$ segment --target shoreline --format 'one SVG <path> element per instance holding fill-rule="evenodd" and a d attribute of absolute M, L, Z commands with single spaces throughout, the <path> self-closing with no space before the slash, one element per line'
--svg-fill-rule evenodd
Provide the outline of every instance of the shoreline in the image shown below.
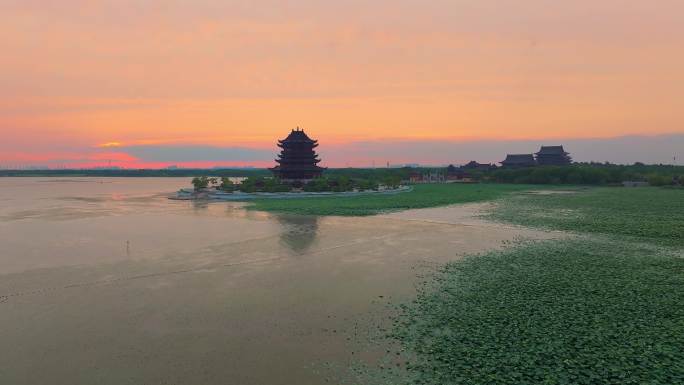
<path fill-rule="evenodd" d="M 387 195 L 393 195 L 413 191 L 413 186 L 403 186 L 396 189 L 361 191 L 329 192 L 284 192 L 280 193 L 260 192 L 251 193 L 235 192 L 229 193 L 217 190 L 201 191 L 198 192 L 190 189 L 181 189 L 173 195 L 167 197 L 172 200 L 193 200 L 216 201 L 240 201 L 258 199 L 286 199 L 309 198 L 332 197 L 349 197 L 364 196 Z"/>

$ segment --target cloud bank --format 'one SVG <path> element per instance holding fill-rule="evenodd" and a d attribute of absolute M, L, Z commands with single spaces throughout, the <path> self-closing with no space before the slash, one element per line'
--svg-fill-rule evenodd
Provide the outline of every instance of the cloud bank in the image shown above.
<path fill-rule="evenodd" d="M 462 164 L 472 160 L 481 162 L 498 163 L 509 153 L 534 153 L 543 145 L 563 145 L 575 161 L 584 162 L 592 161 L 625 164 L 640 162 L 651 164 L 675 164 L 684 165 L 684 134 L 652 136 L 625 136 L 612 138 L 592 139 L 517 140 L 507 141 L 485 140 L 469 141 L 405 140 L 359 141 L 340 144 L 327 144 L 323 140 L 317 150 L 323 160 L 322 165 L 329 167 L 384 167 L 388 163 L 393 165 L 411 163 L 430 165 Z M 272 148 L 255 148 L 236 146 L 185 145 L 135 145 L 115 147 L 72 148 L 68 151 L 52 152 L 21 153 L 5 151 L 0 153 L 0 168 L 17 168 L 38 166 L 74 168 L 104 166 L 118 166 L 128 168 L 161 168 L 173 165 L 184 167 L 208 168 L 216 166 L 240 166 L 271 167 L 279 150 L 274 143 Z"/>
<path fill-rule="evenodd" d="M 136 146 L 126 146 L 116 149 L 135 157 L 144 162 L 165 162 L 174 163 L 197 162 L 256 162 L 269 160 L 274 155 L 272 150 L 255 149 L 242 147 L 220 147 L 195 145 L 189 146 L 177 145 L 169 146 L 147 145 L 140 145 Z"/>

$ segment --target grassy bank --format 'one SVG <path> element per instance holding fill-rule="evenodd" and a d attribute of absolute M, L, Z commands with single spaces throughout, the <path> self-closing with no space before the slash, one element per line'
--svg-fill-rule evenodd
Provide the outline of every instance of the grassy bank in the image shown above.
<path fill-rule="evenodd" d="M 420 292 L 416 301 L 405 306 L 395 325 L 393 335 L 410 357 L 401 369 L 410 384 L 684 384 L 684 242 L 683 238 L 684 194 L 681 190 L 655 189 L 594 189 L 575 195 L 510 195 L 493 215 L 498 219 L 533 226 L 577 231 L 584 234 L 576 238 L 525 244 L 506 250 L 468 258 L 464 261 L 446 265 Z"/>
<path fill-rule="evenodd" d="M 512 193 L 531 189 L 534 186 L 524 185 L 484 184 L 427 184 L 414 186 L 414 191 L 393 195 L 362 196 L 338 198 L 330 197 L 276 200 L 272 199 L 256 200 L 248 209 L 312 215 L 336 215 L 355 216 L 372 215 L 384 212 L 417 208 L 433 207 L 459 203 L 479 202 L 497 199 Z"/>

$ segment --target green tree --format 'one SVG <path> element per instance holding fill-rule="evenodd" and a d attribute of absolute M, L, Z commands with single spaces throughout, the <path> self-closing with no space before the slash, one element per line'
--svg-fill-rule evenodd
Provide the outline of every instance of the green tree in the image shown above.
<path fill-rule="evenodd" d="M 192 183 L 194 187 L 194 190 L 197 191 L 208 188 L 209 182 L 209 178 L 205 176 L 200 176 L 202 177 L 195 177 L 192 179 Z"/>
<path fill-rule="evenodd" d="M 333 191 L 340 192 L 349 191 L 353 189 L 353 184 L 349 177 L 342 175 L 341 175 L 334 178 L 333 187 Z"/>
<path fill-rule="evenodd" d="M 668 177 L 663 175 L 651 174 L 648 179 L 649 184 L 653 186 L 663 186 L 672 184 L 673 179 L 672 177 Z"/>
<path fill-rule="evenodd" d="M 326 177 L 321 177 L 312 180 L 304 186 L 304 191 L 311 192 L 318 192 L 329 191 L 331 190 L 329 181 Z"/>
<path fill-rule="evenodd" d="M 235 186 L 233 182 L 227 177 L 221 177 L 221 182 L 219 186 L 219 189 L 223 191 L 234 191 Z"/>
<path fill-rule="evenodd" d="M 388 188 L 392 188 L 392 189 L 396 188 L 400 185 L 401 181 L 401 177 L 394 175 L 389 175 L 383 178 L 383 185 L 384 185 Z"/>
<path fill-rule="evenodd" d="M 379 188 L 378 184 L 375 180 L 369 179 L 363 179 L 358 181 L 358 186 L 359 190 L 376 190 Z"/>
<path fill-rule="evenodd" d="M 242 181 L 239 186 L 239 190 L 243 192 L 250 193 L 256 192 L 257 188 L 257 179 L 256 177 L 252 177 L 250 176 Z"/>
<path fill-rule="evenodd" d="M 276 192 L 278 184 L 276 180 L 272 178 L 268 178 L 263 181 L 263 188 L 262 186 L 263 191 L 270 192 Z"/>

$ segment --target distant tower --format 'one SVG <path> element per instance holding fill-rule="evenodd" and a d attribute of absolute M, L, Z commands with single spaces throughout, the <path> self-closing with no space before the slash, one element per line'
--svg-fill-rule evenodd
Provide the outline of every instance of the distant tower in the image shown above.
<path fill-rule="evenodd" d="M 316 165 L 321 161 L 314 150 L 318 146 L 318 142 L 309 138 L 304 131 L 297 127 L 284 139 L 278 141 L 278 146 L 282 150 L 275 161 L 279 164 L 270 169 L 277 178 L 285 182 L 301 181 L 305 182 L 320 176 L 325 169 Z"/>

